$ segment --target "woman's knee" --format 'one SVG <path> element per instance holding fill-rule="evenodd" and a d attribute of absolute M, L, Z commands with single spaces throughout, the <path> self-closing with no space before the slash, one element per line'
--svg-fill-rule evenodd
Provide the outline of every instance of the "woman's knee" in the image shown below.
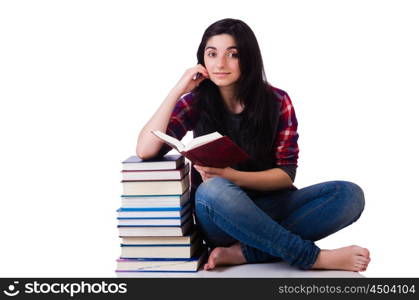
<path fill-rule="evenodd" d="M 362 213 L 364 209 L 365 205 L 365 200 L 364 193 L 360 186 L 352 182 L 346 181 L 336 181 L 335 183 L 337 186 L 337 190 L 340 194 L 338 198 L 341 199 L 341 205 L 344 207 L 341 207 L 354 221 L 358 219 Z"/>
<path fill-rule="evenodd" d="M 223 193 L 223 192 L 228 186 L 230 182 L 228 180 L 221 177 L 213 177 L 201 183 L 197 188 L 195 197 L 197 201 L 201 202 L 210 200 L 211 199 L 218 199 Z"/>
<path fill-rule="evenodd" d="M 198 211 L 201 206 L 218 210 L 228 207 L 233 202 L 229 200 L 230 196 L 231 196 L 229 192 L 235 185 L 225 178 L 219 177 L 213 177 L 200 184 L 196 191 L 195 198 L 195 204 Z"/>

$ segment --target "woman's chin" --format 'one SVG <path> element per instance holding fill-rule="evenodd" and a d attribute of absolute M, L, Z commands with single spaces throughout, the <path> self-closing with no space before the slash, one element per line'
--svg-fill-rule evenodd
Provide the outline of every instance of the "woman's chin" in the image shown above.
<path fill-rule="evenodd" d="M 212 82 L 216 85 L 221 88 L 224 87 L 229 87 L 234 85 L 234 82 L 221 80 L 212 80 Z"/>

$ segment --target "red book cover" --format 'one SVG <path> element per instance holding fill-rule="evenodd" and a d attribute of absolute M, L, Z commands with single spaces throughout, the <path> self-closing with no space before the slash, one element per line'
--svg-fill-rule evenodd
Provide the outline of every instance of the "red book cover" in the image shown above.
<path fill-rule="evenodd" d="M 180 153 L 189 159 L 192 163 L 203 166 L 210 167 L 222 168 L 234 165 L 237 163 L 244 161 L 251 157 L 245 152 L 227 136 L 222 137 L 213 141 L 189 150 Z"/>
<path fill-rule="evenodd" d="M 232 166 L 238 163 L 246 160 L 250 158 L 250 156 L 227 136 L 223 136 L 216 132 L 215 133 L 206 135 L 205 137 L 209 136 L 208 140 L 200 141 L 201 143 L 196 145 L 189 150 L 179 141 L 172 137 L 157 131 L 151 132 L 167 144 L 178 151 L 187 158 L 194 164 L 210 167 L 222 168 Z M 195 139 L 200 139 L 201 137 Z"/>

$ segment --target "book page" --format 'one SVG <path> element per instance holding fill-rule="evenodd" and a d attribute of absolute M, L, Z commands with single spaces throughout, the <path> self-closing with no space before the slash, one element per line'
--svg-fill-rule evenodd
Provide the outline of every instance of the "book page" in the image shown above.
<path fill-rule="evenodd" d="M 152 133 L 172 147 L 176 149 L 177 151 L 181 152 L 183 151 L 185 147 L 180 141 L 175 138 L 168 135 L 157 130 L 153 130 Z"/>
<path fill-rule="evenodd" d="M 189 150 L 197 147 L 212 141 L 222 137 L 222 135 L 221 134 L 217 132 L 213 132 L 213 133 L 201 136 L 194 139 L 185 146 L 184 151 L 188 151 Z"/>

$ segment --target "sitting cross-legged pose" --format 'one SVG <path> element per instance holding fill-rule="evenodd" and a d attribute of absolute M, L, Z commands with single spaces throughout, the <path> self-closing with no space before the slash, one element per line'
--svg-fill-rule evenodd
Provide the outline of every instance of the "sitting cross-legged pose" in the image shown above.
<path fill-rule="evenodd" d="M 365 248 L 353 245 L 331 250 L 320 249 L 314 242 L 327 236 L 351 224 L 359 218 L 364 208 L 364 197 L 362 189 L 356 184 L 345 181 L 330 181 L 298 189 L 293 184 L 295 178 L 299 151 L 296 115 L 290 98 L 286 92 L 269 84 L 266 79 L 258 42 L 251 28 L 242 21 L 234 19 L 223 19 L 209 26 L 204 33 L 197 52 L 198 64 L 186 71 L 139 134 L 137 146 L 137 155 L 145 160 L 166 154 L 171 148 L 154 136 L 151 130 L 160 130 L 180 140 L 190 129 L 196 137 L 216 131 L 228 136 L 251 156 L 250 160 L 225 168 L 216 168 L 194 165 L 192 169 L 191 188 L 196 222 L 211 252 L 203 269 L 210 270 L 220 265 L 230 265 L 263 262 L 280 259 L 301 269 L 328 269 L 358 271 L 365 271 L 370 261 L 369 251 Z"/>

